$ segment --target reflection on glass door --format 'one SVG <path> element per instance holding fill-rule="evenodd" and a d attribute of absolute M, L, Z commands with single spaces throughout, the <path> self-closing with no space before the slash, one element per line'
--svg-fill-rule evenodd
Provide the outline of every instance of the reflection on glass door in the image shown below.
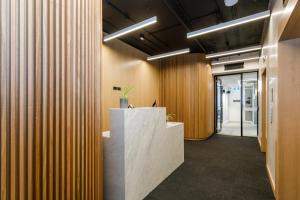
<path fill-rule="evenodd" d="M 257 135 L 257 121 L 258 123 L 257 115 L 258 117 L 257 110 L 258 112 L 257 103 L 257 74 L 258 73 L 255 72 L 251 73 L 244 73 L 243 76 L 243 105 L 243 109 L 242 107 L 243 113 L 243 125 L 242 123 L 243 131 L 243 136 L 256 137 Z"/>
<path fill-rule="evenodd" d="M 223 109 L 222 94 L 223 88 L 222 83 L 220 79 L 217 79 L 216 82 L 216 93 L 219 94 L 215 97 L 217 98 L 216 101 L 217 102 L 216 105 L 216 115 L 217 121 L 217 125 L 216 129 L 218 133 L 219 132 L 222 130 L 223 118 Z"/>
<path fill-rule="evenodd" d="M 218 125 L 217 130 L 218 134 L 237 136 L 241 136 L 241 74 L 235 75 L 218 76 L 216 80 L 217 82 L 217 88 L 217 106 L 221 106 L 217 111 L 217 123 Z"/>

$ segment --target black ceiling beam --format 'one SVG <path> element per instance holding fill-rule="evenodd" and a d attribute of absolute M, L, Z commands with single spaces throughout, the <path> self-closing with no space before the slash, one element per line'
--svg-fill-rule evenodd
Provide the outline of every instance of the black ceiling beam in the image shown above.
<path fill-rule="evenodd" d="M 154 34 L 155 34 L 166 31 L 172 29 L 173 29 L 179 26 L 183 26 L 180 24 L 176 24 L 166 27 L 163 28 L 152 32 Z"/>
<path fill-rule="evenodd" d="M 184 22 L 185 20 L 186 24 L 187 24 L 191 25 L 190 24 L 186 22 L 190 21 L 188 20 L 191 19 L 190 15 L 187 13 L 179 0 L 172 0 L 172 2 L 176 4 L 175 10 L 177 11 L 183 20 Z"/>
<path fill-rule="evenodd" d="M 128 14 L 122 10 L 114 4 L 109 0 L 105 0 L 106 3 L 119 13 L 121 14 L 126 18 L 131 20 L 130 16 L 128 15 L 130 14 Z"/>
<path fill-rule="evenodd" d="M 237 19 L 238 14 L 237 11 L 237 5 L 235 5 L 231 8 L 232 18 L 233 19 Z M 235 31 L 238 43 L 241 43 L 239 30 L 238 27 Z"/>
<path fill-rule="evenodd" d="M 215 11 L 208 13 L 207 14 L 196 17 L 190 19 L 191 23 L 193 23 L 193 21 L 198 21 L 196 20 L 202 19 L 206 17 L 208 17 L 214 15 L 218 15 L 218 11 L 220 11 L 219 10 Z"/>
<path fill-rule="evenodd" d="M 116 11 L 120 14 L 125 18 L 134 23 L 138 23 L 133 19 L 131 18 L 129 14 L 125 12 L 117 6 L 110 1 L 111 0 L 105 0 L 106 3 L 110 6 Z M 165 47 L 169 48 L 169 45 L 167 44 L 159 38 L 150 32 L 145 29 L 144 29 L 146 33 L 147 33 L 155 39 L 162 45 Z"/>
<path fill-rule="evenodd" d="M 142 46 L 146 46 L 147 48 L 153 50 L 150 52 L 157 52 L 158 50 L 157 49 L 152 47 L 144 42 L 142 42 L 140 43 L 144 45 Z M 131 37 L 133 41 L 134 40 L 137 44 L 140 44 L 139 40 L 133 37 Z M 129 43 L 136 48 L 137 48 L 136 45 L 133 44 L 133 43 Z M 144 51 L 139 48 L 138 49 L 142 51 Z M 149 50 L 148 52 L 145 53 L 149 54 Z M 152 55 L 151 53 L 150 55 Z"/>
<path fill-rule="evenodd" d="M 169 0 L 161 0 L 168 9 L 176 18 L 179 22 L 186 30 L 186 31 L 191 32 L 191 30 L 185 21 L 180 17 L 172 6 L 168 1 Z M 206 49 L 204 47 L 197 39 L 193 39 L 197 44 L 203 51 L 205 53 L 206 53 Z"/>
<path fill-rule="evenodd" d="M 219 14 L 218 19 L 219 20 L 222 22 L 224 22 L 225 19 L 220 7 L 217 1 L 218 0 L 214 0 L 215 4 L 216 4 L 216 8 L 217 8 Z M 225 41 L 227 48 L 227 50 L 230 49 L 228 48 L 230 44 L 229 41 L 227 32 L 223 33 L 225 34 Z"/>

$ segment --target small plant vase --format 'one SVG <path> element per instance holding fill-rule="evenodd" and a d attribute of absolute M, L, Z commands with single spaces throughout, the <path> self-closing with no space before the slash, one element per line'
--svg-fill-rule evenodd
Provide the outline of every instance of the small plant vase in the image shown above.
<path fill-rule="evenodd" d="M 128 108 L 128 99 L 126 98 L 120 98 L 120 108 Z"/>

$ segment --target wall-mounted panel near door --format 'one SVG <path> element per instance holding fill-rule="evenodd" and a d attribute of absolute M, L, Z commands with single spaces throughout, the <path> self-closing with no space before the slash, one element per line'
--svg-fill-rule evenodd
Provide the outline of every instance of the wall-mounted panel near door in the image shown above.
<path fill-rule="evenodd" d="M 215 76 L 215 132 L 219 134 L 225 135 L 238 136 L 242 136 L 257 137 L 257 120 L 258 116 L 257 97 L 257 72 L 251 72 L 249 73 L 240 73 L 236 74 L 224 75 Z"/>

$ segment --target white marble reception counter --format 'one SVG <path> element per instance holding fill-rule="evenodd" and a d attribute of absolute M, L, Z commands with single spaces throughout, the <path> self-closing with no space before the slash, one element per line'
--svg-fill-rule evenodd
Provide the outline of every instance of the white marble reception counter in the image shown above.
<path fill-rule="evenodd" d="M 110 114 L 110 123 L 111 131 L 103 132 L 104 144 L 104 200 L 141 200 L 145 197 L 159 184 L 166 178 L 179 166 L 184 162 L 184 132 L 183 123 L 166 123 L 166 108 L 136 108 L 132 109 L 111 109 Z"/>

